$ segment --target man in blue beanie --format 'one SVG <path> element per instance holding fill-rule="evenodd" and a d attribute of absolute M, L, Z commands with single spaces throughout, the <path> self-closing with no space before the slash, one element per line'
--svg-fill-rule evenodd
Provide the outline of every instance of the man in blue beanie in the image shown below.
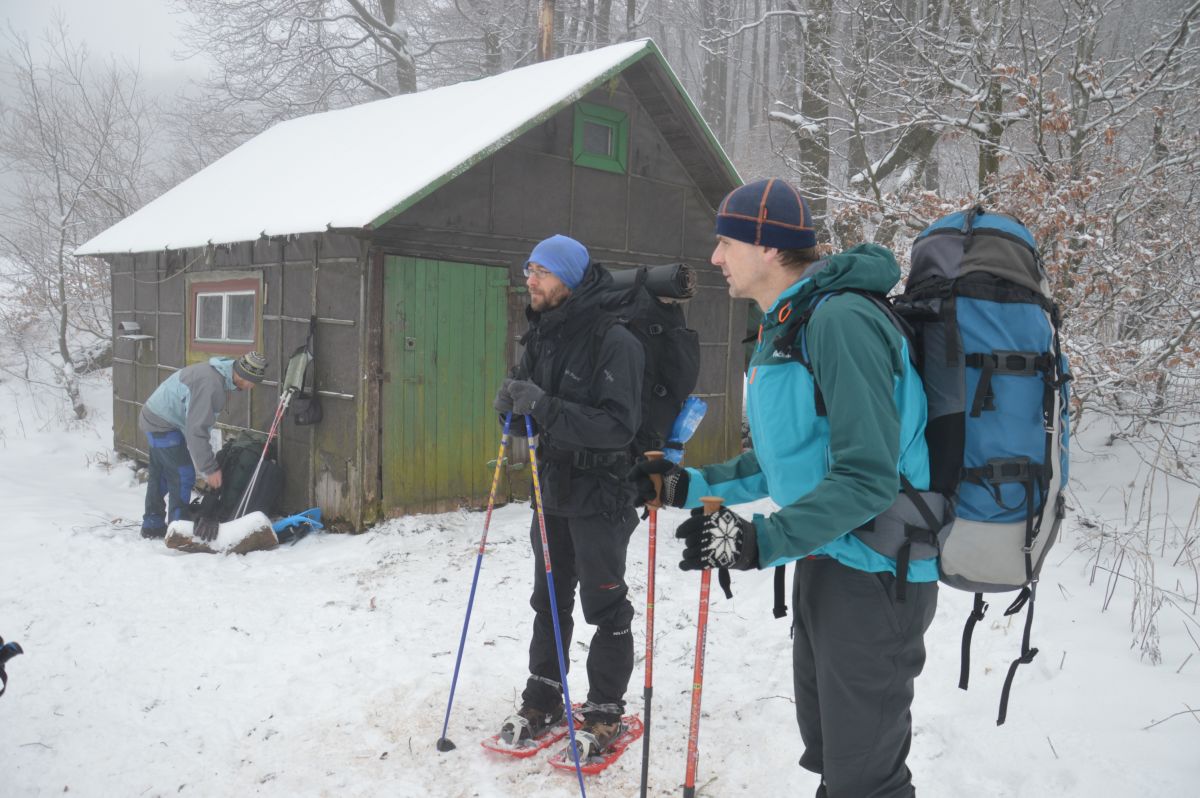
<path fill-rule="evenodd" d="M 730 193 L 719 206 L 712 263 L 722 271 L 732 297 L 753 299 L 764 315 L 747 376 L 746 412 L 755 448 L 725 463 L 686 469 L 664 461 L 640 463 L 629 473 L 642 499 L 654 495 L 650 473 L 662 474 L 664 504 L 696 508 L 702 496 L 717 495 L 732 505 L 770 497 L 780 509 L 746 518 L 726 506 L 709 516 L 696 513 L 676 530 L 685 543 L 682 569 L 767 569 L 795 562 L 793 594 L 793 654 L 796 713 L 804 748 L 799 765 L 823 777 L 816 795 L 831 798 L 897 798 L 915 795 L 906 761 L 912 737 L 911 708 L 915 680 L 925 661 L 923 636 L 933 618 L 937 594 L 937 552 L 908 497 L 929 488 L 925 398 L 905 336 L 869 295 L 886 295 L 901 275 L 891 251 L 869 243 L 823 259 L 818 254 L 815 228 L 805 199 L 784 180 L 755 181 Z M 936 504 L 940 497 L 925 492 L 920 501 Z"/>
<path fill-rule="evenodd" d="M 581 758 L 603 752 L 621 735 L 625 696 L 634 663 L 632 624 L 634 613 L 624 576 L 628 541 L 638 522 L 632 486 L 621 479 L 631 466 L 630 445 L 639 426 L 644 352 L 632 333 L 603 310 L 599 301 L 613 279 L 605 268 L 592 262 L 584 245 L 562 234 L 537 243 L 523 268 L 530 297 L 522 360 L 498 391 L 494 405 L 499 413 L 531 417 L 537 428 L 541 492 L 564 653 L 569 654 L 576 583 L 586 622 L 596 627 L 587 654 L 588 693 L 583 725 L 577 734 Z M 519 711 L 502 722 L 500 737 L 515 746 L 529 745 L 564 720 L 562 690 L 537 512 L 531 517 L 530 540 L 536 564 L 531 604 L 535 613 L 529 656 L 529 672 Z M 524 419 L 513 419 L 516 434 L 524 432 Z"/>

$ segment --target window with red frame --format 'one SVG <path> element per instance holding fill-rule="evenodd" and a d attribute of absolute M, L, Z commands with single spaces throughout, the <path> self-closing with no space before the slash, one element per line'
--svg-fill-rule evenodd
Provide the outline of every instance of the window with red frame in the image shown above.
<path fill-rule="evenodd" d="M 256 279 L 193 283 L 190 290 L 192 315 L 191 334 L 192 348 L 222 354 L 239 354 L 253 348 L 257 342 L 260 283 Z"/>

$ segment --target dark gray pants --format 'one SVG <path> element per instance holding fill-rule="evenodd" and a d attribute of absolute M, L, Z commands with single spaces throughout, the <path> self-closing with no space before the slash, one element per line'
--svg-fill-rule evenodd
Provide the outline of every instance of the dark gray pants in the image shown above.
<path fill-rule="evenodd" d="M 631 625 L 634 614 L 624 577 L 628 541 L 639 520 L 632 506 L 616 512 L 578 517 L 545 516 L 548 541 L 563 648 L 569 669 L 570 646 L 573 630 L 572 613 L 577 584 L 586 622 L 596 626 L 586 659 L 589 685 L 588 703 L 612 708 L 610 714 L 618 715 L 624 711 L 624 697 L 633 669 L 634 652 Z M 529 661 L 530 678 L 522 697 L 524 704 L 547 710 L 562 702 L 561 692 L 551 685 L 561 682 L 538 520 L 534 513 L 529 534 L 534 554 L 534 587 L 530 602 L 535 614 Z"/>
<path fill-rule="evenodd" d="M 896 601 L 894 575 L 863 573 L 825 557 L 798 561 L 794 589 L 794 682 L 798 723 L 805 748 L 799 765 L 823 776 L 829 798 L 901 798 L 915 795 L 906 761 L 912 737 L 911 708 L 915 678 L 925 665 L 924 635 L 935 613 L 938 583 L 909 583 L 905 602 Z"/>

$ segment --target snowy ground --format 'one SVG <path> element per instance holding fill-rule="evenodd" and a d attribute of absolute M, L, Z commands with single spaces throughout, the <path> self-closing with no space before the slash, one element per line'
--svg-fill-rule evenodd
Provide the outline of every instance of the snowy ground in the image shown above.
<path fill-rule="evenodd" d="M 531 569 L 525 505 L 500 508 L 493 520 L 449 731 L 457 751 L 436 753 L 483 517 L 475 513 L 400 518 L 359 536 L 311 535 L 297 544 L 243 557 L 180 554 L 136 534 L 143 492 L 129 467 L 112 456 L 106 377 L 89 377 L 86 394 L 95 415 L 85 424 L 66 423 L 58 395 L 0 374 L 0 475 L 5 523 L 0 536 L 0 635 L 20 642 L 28 653 L 9 662 L 10 690 L 0 701 L 0 794 L 7 796 L 571 796 L 580 793 L 573 775 L 551 770 L 542 759 L 508 760 L 482 751 L 477 742 L 514 708 L 523 678 Z M 1159 481 L 1149 500 L 1162 551 L 1138 566 L 1169 592 L 1157 615 L 1162 664 L 1151 665 L 1131 627 L 1138 564 L 1126 558 L 1120 579 L 1094 569 L 1096 552 L 1074 517 L 1044 574 L 1034 638 L 1042 653 L 1018 672 L 1007 725 L 993 723 L 1004 672 L 1019 649 L 1021 627 L 1000 617 L 1001 598 L 976 633 L 971 690 L 956 690 L 960 634 L 972 597 L 943 588 L 937 621 L 927 638 L 929 662 L 917 685 L 912 769 L 922 796 L 1190 796 L 1200 791 L 1200 717 L 1179 713 L 1200 707 L 1196 568 L 1177 558 L 1183 537 L 1196 535 L 1195 492 Z M 795 766 L 801 748 L 793 717 L 787 621 L 772 620 L 770 576 L 737 574 L 732 602 L 714 593 L 709 631 L 698 796 L 810 795 L 817 779 Z M 683 776 L 699 578 L 676 570 L 677 546 L 668 536 L 682 514 L 661 513 L 650 795 L 679 795 Z M 1095 431 L 1075 446 L 1072 502 L 1090 521 L 1120 529 L 1145 501 L 1139 460 Z M 641 760 L 640 741 L 610 771 L 586 783 L 591 796 L 637 795 Z M 635 534 L 629 565 L 635 604 L 645 601 L 645 527 Z M 629 693 L 631 710 L 642 710 L 641 660 Z M 570 679 L 574 695 L 586 694 L 582 667 Z M 644 620 L 639 611 L 637 648 L 644 650 Z"/>

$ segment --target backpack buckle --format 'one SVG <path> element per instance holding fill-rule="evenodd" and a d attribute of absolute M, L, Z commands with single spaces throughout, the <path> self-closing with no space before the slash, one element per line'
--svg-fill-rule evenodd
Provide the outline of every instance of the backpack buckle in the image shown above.
<path fill-rule="evenodd" d="M 995 360 L 994 373 L 1006 375 L 1031 376 L 1035 375 L 1039 369 L 1038 359 L 1040 355 L 1036 353 L 1013 351 L 1002 351 L 998 350 L 993 353 Z"/>
<path fill-rule="evenodd" d="M 984 479 L 993 484 L 1025 482 L 1030 481 L 1030 459 L 1026 457 L 1018 457 L 1014 458 L 999 458 L 989 459 L 982 469 Z"/>
<path fill-rule="evenodd" d="M 609 468 L 629 464 L 629 456 L 627 452 L 623 451 L 597 452 L 584 450 L 574 452 L 571 458 L 571 464 L 578 470 L 590 470 L 598 468 Z"/>

